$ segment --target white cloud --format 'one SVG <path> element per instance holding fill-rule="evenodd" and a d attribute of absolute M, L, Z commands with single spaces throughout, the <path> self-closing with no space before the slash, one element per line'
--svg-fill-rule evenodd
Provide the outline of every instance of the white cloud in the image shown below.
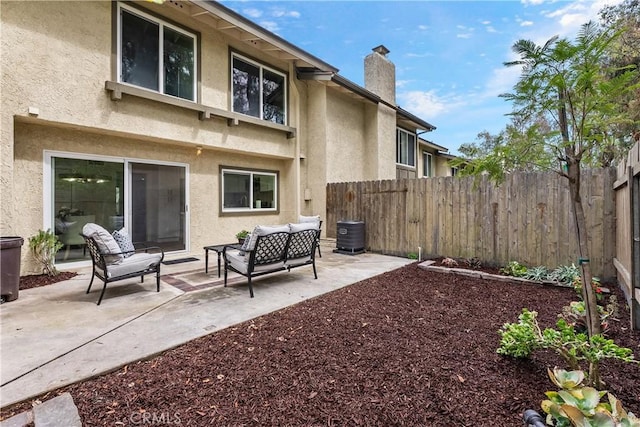
<path fill-rule="evenodd" d="M 301 14 L 299 12 L 295 11 L 276 10 L 272 12 L 272 16 L 278 18 L 285 17 L 296 18 L 300 18 Z"/>
<path fill-rule="evenodd" d="M 492 70 L 491 75 L 485 85 L 481 97 L 488 98 L 496 97 L 500 94 L 512 91 L 513 87 L 520 77 L 521 71 L 520 67 L 515 66 L 511 67 L 507 67 L 503 67 Z"/>
<path fill-rule="evenodd" d="M 262 11 L 258 9 L 252 8 L 248 8 L 250 9 L 243 9 L 243 14 L 244 14 L 250 18 L 256 19 L 262 16 Z"/>
<path fill-rule="evenodd" d="M 531 21 L 525 20 L 527 21 L 522 21 L 520 22 L 520 26 L 525 27 L 532 26 L 534 23 Z"/>
<path fill-rule="evenodd" d="M 470 33 L 460 33 L 455 36 L 458 38 L 467 39 L 471 38 L 472 34 Z"/>
<path fill-rule="evenodd" d="M 557 9 L 544 12 L 543 15 L 560 25 L 559 35 L 572 35 L 579 29 L 581 25 L 591 20 L 598 20 L 600 10 L 606 6 L 614 5 L 623 1 L 621 0 L 575 0 L 568 3 L 563 2 L 558 4 L 562 5 Z"/>
<path fill-rule="evenodd" d="M 273 21 L 262 21 L 258 24 L 271 32 L 276 33 L 280 29 L 279 24 Z"/>
<path fill-rule="evenodd" d="M 419 117 L 424 118 L 428 120 L 432 120 L 437 117 L 450 112 L 452 108 L 456 108 L 460 102 L 455 100 L 455 95 L 440 97 L 434 89 L 429 91 L 416 91 L 400 92 L 397 96 L 399 101 L 399 105 L 404 109 Z"/>
<path fill-rule="evenodd" d="M 411 58 L 423 58 L 436 56 L 431 52 L 417 53 L 410 53 L 412 52 L 408 53 L 404 56 Z"/>
<path fill-rule="evenodd" d="M 426 25 L 418 25 L 418 29 L 424 31 L 429 29 L 430 28 Z"/>
<path fill-rule="evenodd" d="M 497 33 L 497 31 L 493 26 L 489 25 L 490 26 L 486 26 L 486 31 L 490 33 Z"/>

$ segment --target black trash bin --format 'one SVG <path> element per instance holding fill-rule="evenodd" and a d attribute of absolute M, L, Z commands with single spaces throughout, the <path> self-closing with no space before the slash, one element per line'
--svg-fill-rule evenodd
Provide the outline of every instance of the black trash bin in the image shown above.
<path fill-rule="evenodd" d="M 0 296 L 3 302 L 8 301 L 12 301 L 18 298 L 19 285 L 20 279 L 21 249 L 25 239 L 19 237 L 0 237 Z"/>

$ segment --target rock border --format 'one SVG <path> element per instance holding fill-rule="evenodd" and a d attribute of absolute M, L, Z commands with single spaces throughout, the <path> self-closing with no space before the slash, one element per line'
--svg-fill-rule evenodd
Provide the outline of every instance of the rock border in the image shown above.
<path fill-rule="evenodd" d="M 572 286 L 555 281 L 535 281 L 512 276 L 508 276 L 488 273 L 479 271 L 461 268 L 453 268 L 436 266 L 436 261 L 431 260 L 427 260 L 418 264 L 418 267 L 427 271 L 449 274 L 454 274 L 474 278 L 494 280 L 504 282 L 510 282 L 514 283 L 538 285 L 559 287 L 566 288 L 572 288 Z"/>

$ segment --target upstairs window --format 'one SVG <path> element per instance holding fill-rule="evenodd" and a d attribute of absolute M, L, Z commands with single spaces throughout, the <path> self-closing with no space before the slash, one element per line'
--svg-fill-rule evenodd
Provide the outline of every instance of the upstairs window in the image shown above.
<path fill-rule="evenodd" d="M 396 162 L 398 164 L 412 167 L 416 167 L 415 166 L 416 137 L 414 133 L 410 133 L 402 129 L 397 129 L 397 139 Z"/>
<path fill-rule="evenodd" d="M 423 176 L 426 177 L 433 177 L 433 165 L 432 167 L 433 158 L 432 154 L 425 151 L 423 153 Z"/>
<path fill-rule="evenodd" d="M 232 54 L 232 81 L 233 111 L 275 123 L 286 125 L 287 118 L 286 103 L 287 95 L 285 74 L 276 71 L 237 55 Z"/>
<path fill-rule="evenodd" d="M 118 9 L 118 81 L 191 101 L 196 101 L 196 54 L 197 36 L 142 12 L 119 4 Z"/>

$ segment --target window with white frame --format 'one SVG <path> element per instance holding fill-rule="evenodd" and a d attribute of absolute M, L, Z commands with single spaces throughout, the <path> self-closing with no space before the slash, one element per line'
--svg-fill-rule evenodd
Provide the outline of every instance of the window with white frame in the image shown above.
<path fill-rule="evenodd" d="M 273 172 L 228 169 L 222 168 L 222 212 L 229 212 L 258 211 L 273 211 L 277 210 L 277 200 L 278 174 Z"/>
<path fill-rule="evenodd" d="M 411 133 L 403 129 L 397 129 L 397 140 L 396 163 L 407 166 L 415 167 L 416 136 L 415 133 Z"/>
<path fill-rule="evenodd" d="M 197 36 L 191 33 L 138 10 L 118 3 L 118 81 L 187 100 L 196 101 L 197 69 L 196 63 L 197 55 Z"/>
<path fill-rule="evenodd" d="M 286 75 L 233 53 L 232 58 L 232 81 L 233 111 L 251 116 L 275 123 L 286 124 L 287 119 L 286 98 L 287 100 Z"/>
<path fill-rule="evenodd" d="M 426 177 L 433 177 L 433 168 L 432 164 L 433 160 L 433 156 L 430 152 L 423 151 L 423 176 Z"/>
<path fill-rule="evenodd" d="M 458 167 L 451 167 L 451 176 L 457 176 L 458 174 Z"/>

